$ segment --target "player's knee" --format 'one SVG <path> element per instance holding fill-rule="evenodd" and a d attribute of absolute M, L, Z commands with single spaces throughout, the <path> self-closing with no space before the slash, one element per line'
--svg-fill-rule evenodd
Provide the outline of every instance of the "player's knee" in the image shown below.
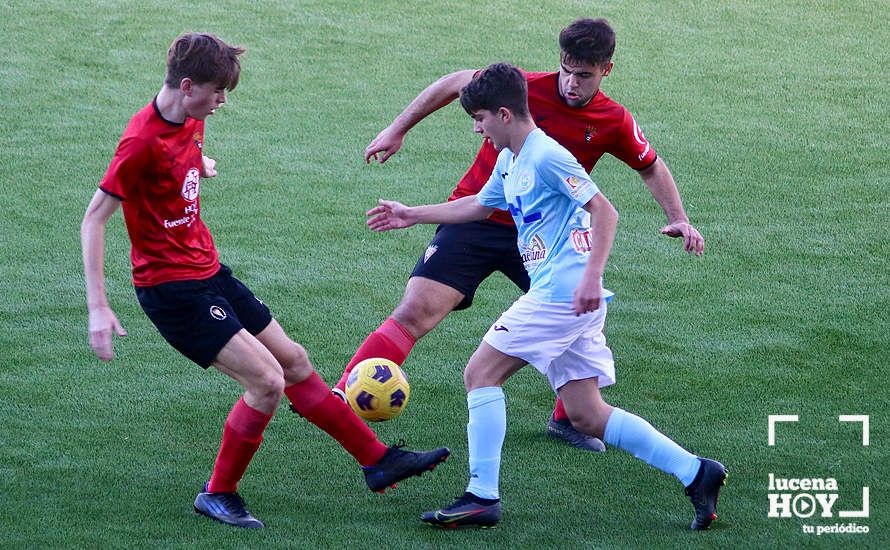
<path fill-rule="evenodd" d="M 468 367 L 463 373 L 463 377 L 465 388 L 468 392 L 476 388 L 476 382 L 477 378 Z"/>
<path fill-rule="evenodd" d="M 295 342 L 292 345 L 287 358 L 288 367 L 299 368 L 309 368 L 310 363 L 306 349 L 301 345 Z"/>
<path fill-rule="evenodd" d="M 393 312 L 391 316 L 417 340 L 431 331 L 438 324 L 440 317 L 436 313 L 434 309 L 423 304 L 421 300 L 406 300 L 401 303 Z"/>
<path fill-rule="evenodd" d="M 306 349 L 301 345 L 294 342 L 282 359 L 281 363 L 287 378 L 305 378 L 311 374 L 312 368 Z"/>
<path fill-rule="evenodd" d="M 425 293 L 410 284 L 400 303 L 392 313 L 392 317 L 397 321 L 417 339 L 421 338 L 428 333 L 459 304 L 461 296 L 454 291 L 454 296 L 435 292 Z"/>
<path fill-rule="evenodd" d="M 268 405 L 277 406 L 284 394 L 285 380 L 279 368 L 273 369 L 265 369 L 261 375 L 252 378 L 249 383 L 248 391 L 251 393 L 261 402 Z"/>
<path fill-rule="evenodd" d="M 468 392 L 478 388 L 500 385 L 501 381 L 496 375 L 495 377 L 490 369 L 480 368 L 471 362 L 464 371 L 463 375 L 465 387 Z"/>

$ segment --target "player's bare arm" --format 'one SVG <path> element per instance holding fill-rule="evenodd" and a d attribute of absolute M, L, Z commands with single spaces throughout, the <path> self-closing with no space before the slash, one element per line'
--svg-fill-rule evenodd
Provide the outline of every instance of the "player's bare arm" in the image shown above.
<path fill-rule="evenodd" d="M 584 273 L 576 288 L 573 298 L 573 307 L 577 315 L 593 311 L 599 308 L 601 297 L 601 280 L 613 242 L 618 220 L 618 213 L 602 192 L 597 194 L 582 207 L 591 214 L 591 248 Z"/>
<path fill-rule="evenodd" d="M 653 165 L 639 172 L 641 176 L 657 203 L 662 207 L 669 223 L 661 229 L 661 233 L 674 238 L 683 237 L 685 251 L 699 255 L 703 253 L 704 245 L 704 239 L 695 227 L 690 223 L 683 207 L 681 198 L 672 174 L 662 159 L 658 158 Z"/>
<path fill-rule="evenodd" d="M 443 76 L 423 90 L 393 121 L 390 125 L 379 133 L 365 149 L 365 162 L 369 164 L 372 158 L 382 164 L 400 149 L 405 136 L 410 129 L 428 115 L 449 104 L 457 98 L 462 87 L 466 85 L 472 78 L 476 70 L 461 70 Z"/>
<path fill-rule="evenodd" d="M 467 196 L 453 201 L 435 204 L 410 207 L 396 201 L 391 201 L 380 199 L 377 206 L 367 212 L 369 229 L 379 232 L 406 228 L 418 224 L 449 224 L 462 223 L 485 219 L 492 213 L 494 209 L 481 205 L 475 196 Z"/>
<path fill-rule="evenodd" d="M 121 201 L 98 189 L 92 199 L 84 216 L 81 227 L 81 239 L 85 276 L 88 312 L 89 318 L 88 322 L 90 345 L 98 357 L 105 362 L 114 358 L 112 340 L 113 333 L 124 337 L 126 332 L 110 307 L 107 299 L 104 280 L 104 258 L 105 228 L 108 220 L 120 206 Z"/>

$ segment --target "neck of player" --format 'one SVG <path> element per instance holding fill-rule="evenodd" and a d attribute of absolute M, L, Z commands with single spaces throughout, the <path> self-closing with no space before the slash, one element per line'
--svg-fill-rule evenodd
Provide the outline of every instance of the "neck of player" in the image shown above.
<path fill-rule="evenodd" d="M 187 113 L 182 101 L 183 95 L 178 89 L 171 88 L 165 85 L 157 95 L 156 103 L 161 115 L 165 120 L 176 123 L 181 123 L 185 121 Z"/>
<path fill-rule="evenodd" d="M 514 158 L 518 156 L 529 134 L 537 128 L 536 124 L 534 123 L 533 119 L 529 118 L 527 119 L 516 119 L 515 123 L 512 127 L 509 135 L 508 144 L 508 148 L 513 152 Z"/>

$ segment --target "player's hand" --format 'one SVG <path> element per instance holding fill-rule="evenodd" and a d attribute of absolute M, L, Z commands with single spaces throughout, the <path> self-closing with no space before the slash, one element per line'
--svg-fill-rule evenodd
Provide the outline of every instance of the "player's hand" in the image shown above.
<path fill-rule="evenodd" d="M 122 326 L 112 310 L 107 306 L 90 308 L 89 313 L 89 337 L 91 347 L 101 361 L 110 361 L 114 356 L 112 341 L 112 332 L 120 336 L 126 336 L 127 332 Z"/>
<path fill-rule="evenodd" d="M 687 222 L 676 222 L 666 226 L 661 229 L 661 233 L 673 238 L 682 237 L 684 242 L 684 249 L 688 252 L 699 256 L 703 253 L 704 247 L 704 239 L 696 228 Z"/>
<path fill-rule="evenodd" d="M 380 132 L 365 149 L 364 156 L 366 163 L 370 164 L 372 158 L 381 164 L 383 163 L 400 149 L 403 143 L 404 138 L 404 134 L 396 130 L 389 126 Z"/>
<path fill-rule="evenodd" d="M 577 316 L 590 312 L 596 311 L 600 307 L 601 299 L 601 288 L 598 277 L 593 281 L 588 281 L 582 278 L 575 290 L 573 296 L 573 308 Z"/>
<path fill-rule="evenodd" d="M 368 227 L 374 231 L 381 232 L 396 229 L 406 228 L 415 225 L 416 221 L 411 214 L 411 209 L 403 204 L 396 201 L 390 201 L 379 198 L 377 206 L 367 212 L 367 216 L 370 218 L 367 222 Z"/>
<path fill-rule="evenodd" d="M 217 176 L 217 172 L 215 168 L 216 162 L 215 160 L 211 158 L 206 156 L 202 156 L 202 177 L 208 178 Z"/>

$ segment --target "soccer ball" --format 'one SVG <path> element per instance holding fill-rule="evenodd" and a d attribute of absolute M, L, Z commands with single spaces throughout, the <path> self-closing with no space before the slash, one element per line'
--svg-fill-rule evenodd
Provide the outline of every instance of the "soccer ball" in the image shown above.
<path fill-rule="evenodd" d="M 370 358 L 362 361 L 354 366 L 347 379 L 345 391 L 348 403 L 359 416 L 369 421 L 383 421 L 392 419 L 401 414 L 407 404 L 410 394 L 410 387 L 403 371 L 397 364 L 389 360 L 381 358 Z"/>

